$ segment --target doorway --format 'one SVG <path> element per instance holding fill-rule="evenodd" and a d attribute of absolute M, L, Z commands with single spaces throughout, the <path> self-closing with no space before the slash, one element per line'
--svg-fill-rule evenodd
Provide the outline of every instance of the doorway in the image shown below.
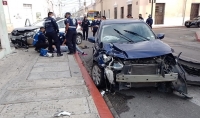
<path fill-rule="evenodd" d="M 165 7 L 165 3 L 156 3 L 155 12 L 155 24 L 164 24 L 164 19 Z"/>
<path fill-rule="evenodd" d="M 196 4 L 192 3 L 191 6 L 190 16 L 190 20 L 191 20 L 199 15 L 199 4 Z"/>
<path fill-rule="evenodd" d="M 121 18 L 124 18 L 124 7 L 121 7 Z"/>

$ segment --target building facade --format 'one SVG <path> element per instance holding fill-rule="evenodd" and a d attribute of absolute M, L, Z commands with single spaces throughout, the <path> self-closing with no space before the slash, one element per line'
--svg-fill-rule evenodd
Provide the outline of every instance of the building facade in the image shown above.
<path fill-rule="evenodd" d="M 88 9 L 92 9 L 95 10 L 100 11 L 101 15 L 105 15 L 107 18 L 112 19 L 117 19 L 126 18 L 127 14 L 131 14 L 134 18 L 138 18 L 138 15 L 141 14 L 145 20 L 147 19 L 149 14 L 152 12 L 152 17 L 154 22 L 153 25 L 154 27 L 165 26 L 180 26 L 184 25 L 184 22 L 197 16 L 200 15 L 200 9 L 199 4 L 200 6 L 200 0 L 100 0 L 95 0 L 95 4 L 88 6 Z M 152 1 L 153 1 L 153 5 L 152 2 Z"/>
<path fill-rule="evenodd" d="M 14 29 L 12 28 L 23 27 L 25 24 L 25 20 L 28 19 L 29 19 L 31 23 L 33 23 L 41 19 L 48 16 L 47 15 L 48 11 L 53 11 L 53 2 L 50 0 L 2 0 L 5 17 L 7 25 L 7 29 L 9 33 L 10 32 Z"/>

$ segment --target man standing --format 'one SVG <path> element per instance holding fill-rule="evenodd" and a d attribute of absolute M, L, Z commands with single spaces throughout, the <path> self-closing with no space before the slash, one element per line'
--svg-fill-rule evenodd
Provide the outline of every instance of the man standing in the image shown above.
<path fill-rule="evenodd" d="M 91 26 L 91 29 L 93 33 L 93 37 L 95 37 L 95 35 L 101 22 L 100 20 L 97 20 L 97 16 L 95 16 Z"/>
<path fill-rule="evenodd" d="M 102 16 L 102 20 L 106 20 L 106 16 Z"/>
<path fill-rule="evenodd" d="M 144 20 L 141 13 L 140 15 L 139 13 L 139 18 L 140 20 Z"/>
<path fill-rule="evenodd" d="M 88 38 L 88 32 L 90 23 L 86 16 L 85 16 L 83 20 L 81 25 L 83 33 L 83 40 L 87 40 Z M 85 38 L 85 36 L 86 36 L 86 37 Z"/>
<path fill-rule="evenodd" d="M 151 28 L 152 29 L 153 20 L 151 16 L 152 15 L 149 15 L 147 20 L 146 21 L 146 22 Z"/>
<path fill-rule="evenodd" d="M 58 25 L 57 24 L 54 18 L 52 18 L 53 16 L 53 12 L 49 12 L 48 15 L 48 19 L 47 17 L 44 23 L 45 28 L 46 32 L 46 36 L 48 37 L 49 47 L 49 49 L 48 47 L 50 53 L 53 53 L 52 42 L 53 39 L 56 45 L 57 51 L 57 56 L 59 57 L 64 55 L 62 54 L 61 53 L 60 48 L 59 41 L 57 33 L 59 33 Z"/>
<path fill-rule="evenodd" d="M 129 14 L 128 13 L 127 18 L 133 18 L 131 14 Z"/>
<path fill-rule="evenodd" d="M 67 41 L 67 45 L 69 49 L 69 53 L 67 54 L 72 54 L 76 53 L 76 36 L 77 32 L 76 31 L 77 25 L 77 21 L 76 19 L 72 19 L 70 18 L 71 14 L 70 12 L 66 12 L 65 17 L 66 18 L 65 23 L 66 27 L 65 28 L 66 37 Z"/>

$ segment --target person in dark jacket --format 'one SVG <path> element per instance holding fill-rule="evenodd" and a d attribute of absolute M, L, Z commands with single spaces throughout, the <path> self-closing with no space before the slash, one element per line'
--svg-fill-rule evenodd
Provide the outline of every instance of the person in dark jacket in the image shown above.
<path fill-rule="evenodd" d="M 98 16 L 93 17 L 95 18 L 92 22 L 91 29 L 93 33 L 93 37 L 95 37 L 95 35 L 100 25 L 101 21 L 102 20 L 98 20 L 97 17 Z"/>
<path fill-rule="evenodd" d="M 106 20 L 106 16 L 102 16 L 101 20 Z"/>
<path fill-rule="evenodd" d="M 81 25 L 83 33 L 83 40 L 87 40 L 88 38 L 88 32 L 90 23 L 86 16 L 85 16 L 82 22 L 82 25 Z"/>
<path fill-rule="evenodd" d="M 44 34 L 45 30 L 45 28 L 43 27 L 41 27 L 39 32 L 35 35 L 34 39 L 35 43 L 34 41 L 35 50 L 39 52 L 41 48 L 46 49 L 48 47 L 48 43 L 46 42 L 46 38 Z"/>
<path fill-rule="evenodd" d="M 54 39 L 54 43 L 56 44 L 57 52 L 57 56 L 60 57 L 58 56 L 63 56 L 63 54 L 61 54 L 60 48 L 60 44 L 59 39 L 57 33 L 59 33 L 59 29 L 57 24 L 54 18 L 52 18 L 53 16 L 53 12 L 49 12 L 48 14 L 48 18 L 46 18 L 44 26 L 45 26 L 46 34 L 47 38 L 48 36 L 49 48 L 49 53 L 53 53 L 52 43 Z"/>
<path fill-rule="evenodd" d="M 153 20 L 150 14 L 148 18 L 146 21 L 146 22 L 151 28 L 152 29 Z"/>
<path fill-rule="evenodd" d="M 140 20 L 144 20 L 141 13 L 140 15 L 139 13 L 139 18 Z"/>
<path fill-rule="evenodd" d="M 76 40 L 77 30 L 76 32 L 77 24 L 78 24 L 76 19 L 74 19 L 70 18 L 71 14 L 70 12 L 66 12 L 65 15 L 66 20 L 65 21 L 65 27 L 66 25 L 65 29 L 67 44 L 67 45 L 69 49 L 69 53 L 67 54 L 75 54 L 76 52 Z"/>

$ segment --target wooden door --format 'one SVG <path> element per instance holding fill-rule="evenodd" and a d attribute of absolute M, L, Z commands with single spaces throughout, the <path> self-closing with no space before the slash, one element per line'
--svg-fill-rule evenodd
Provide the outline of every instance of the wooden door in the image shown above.
<path fill-rule="evenodd" d="M 190 16 L 190 20 L 191 20 L 196 17 L 198 16 L 199 12 L 199 4 L 191 4 L 191 9 Z"/>
<path fill-rule="evenodd" d="M 164 24 L 164 17 L 165 7 L 165 3 L 156 3 L 155 10 L 155 24 Z"/>

